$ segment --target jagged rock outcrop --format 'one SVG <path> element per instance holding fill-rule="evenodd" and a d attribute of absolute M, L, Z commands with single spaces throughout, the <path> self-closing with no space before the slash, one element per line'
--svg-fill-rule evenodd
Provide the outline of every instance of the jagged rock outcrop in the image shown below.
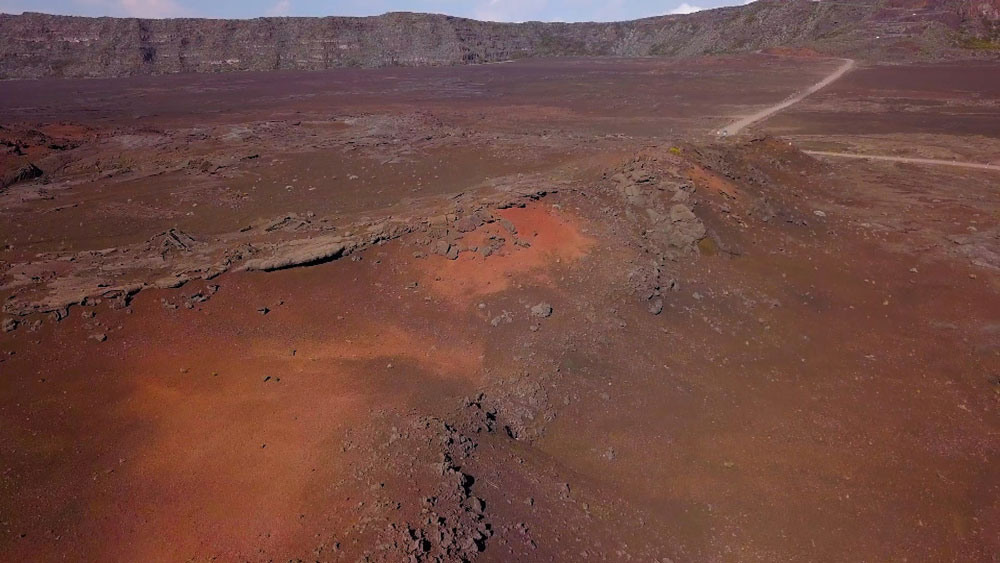
<path fill-rule="evenodd" d="M 0 78 L 98 77 L 195 72 L 289 70 L 314 70 L 346 66 L 362 67 L 440 65 L 489 62 L 536 56 L 607 56 L 694 55 L 753 51 L 777 46 L 805 47 L 832 54 L 881 55 L 929 57 L 963 45 L 960 38 L 990 36 L 997 31 L 998 0 L 759 0 L 749 5 L 709 10 L 685 16 L 664 16 L 619 23 L 493 23 L 433 14 L 393 13 L 375 17 L 265 18 L 251 20 L 82 18 L 40 14 L 0 15 Z"/>
<path fill-rule="evenodd" d="M 964 19 L 968 23 L 972 30 L 971 36 L 974 38 L 1000 40 L 1000 0 L 969 0 L 963 3 L 961 12 Z"/>

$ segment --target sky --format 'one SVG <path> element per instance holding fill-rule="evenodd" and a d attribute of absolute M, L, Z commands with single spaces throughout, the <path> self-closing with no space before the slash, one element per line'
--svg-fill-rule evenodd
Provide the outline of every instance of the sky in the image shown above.
<path fill-rule="evenodd" d="M 726 5 L 745 4 L 747 0 L 607 0 L 0 0 L 0 12 L 17 14 L 26 11 L 71 15 L 163 18 L 176 17 L 250 18 L 265 16 L 321 16 L 338 15 L 355 16 L 376 15 L 392 11 L 432 12 L 492 21 L 617 21 L 658 15 L 687 13 Z"/>

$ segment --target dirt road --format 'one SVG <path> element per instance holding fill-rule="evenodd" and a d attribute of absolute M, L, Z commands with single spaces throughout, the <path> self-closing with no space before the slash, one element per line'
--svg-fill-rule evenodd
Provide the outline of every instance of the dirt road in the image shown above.
<path fill-rule="evenodd" d="M 822 151 L 803 151 L 811 156 L 830 157 L 838 157 L 858 159 L 873 160 L 906 163 L 949 166 L 987 170 L 1000 171 L 1000 165 L 967 162 L 920 158 L 887 156 L 841 153 Z"/>
<path fill-rule="evenodd" d="M 809 88 L 777 104 L 764 109 L 734 122 L 719 130 L 717 134 L 724 137 L 738 134 L 745 128 L 753 124 L 766 119 L 772 115 L 785 109 L 797 103 L 839 79 L 855 66 L 855 61 L 851 59 L 843 59 L 844 63 L 837 70 Z"/>

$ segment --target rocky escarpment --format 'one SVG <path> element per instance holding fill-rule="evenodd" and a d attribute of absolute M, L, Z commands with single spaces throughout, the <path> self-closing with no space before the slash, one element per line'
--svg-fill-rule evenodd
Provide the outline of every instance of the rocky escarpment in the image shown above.
<path fill-rule="evenodd" d="M 963 4 L 962 13 L 964 20 L 968 22 L 971 27 L 971 31 L 965 40 L 1000 40 L 1000 0 L 971 0 Z"/>
<path fill-rule="evenodd" d="M 0 78 L 99 77 L 186 72 L 251 71 L 289 69 L 314 70 L 346 66 L 374 67 L 479 63 L 538 56 L 622 56 L 693 55 L 751 51 L 780 46 L 806 47 L 833 54 L 851 54 L 875 58 L 885 54 L 929 57 L 962 45 L 960 38 L 988 34 L 996 30 L 997 0 L 823 0 L 759 0 L 749 5 L 705 11 L 685 16 L 665 16 L 620 23 L 494 23 L 430 14 L 394 13 L 376 17 L 268 18 L 249 20 L 80 18 L 40 14 L 0 15 Z"/>

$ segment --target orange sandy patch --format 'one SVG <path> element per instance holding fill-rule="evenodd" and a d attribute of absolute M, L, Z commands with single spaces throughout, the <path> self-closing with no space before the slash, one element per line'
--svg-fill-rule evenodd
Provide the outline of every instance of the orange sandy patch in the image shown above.
<path fill-rule="evenodd" d="M 457 342 L 453 339 L 441 339 L 396 325 L 382 324 L 373 324 L 360 333 L 334 337 L 329 340 L 308 343 L 297 349 L 296 362 L 298 371 L 315 371 L 318 364 L 320 371 L 336 369 L 336 365 L 351 363 L 376 361 L 411 364 L 436 375 L 464 377 L 477 372 L 481 366 L 484 349 L 483 342 Z M 272 346 L 264 345 L 261 359 L 277 358 L 279 362 L 288 362 L 289 352 L 286 345 L 276 343 Z"/>
<path fill-rule="evenodd" d="M 140 420 L 151 428 L 141 447 L 117 471 L 124 473 L 126 486 L 116 494 L 125 521 L 105 527 L 106 534 L 122 536 L 108 544 L 108 559 L 177 560 L 213 555 L 226 559 L 252 559 L 257 548 L 272 553 L 293 553 L 293 547 L 320 543 L 316 530 L 349 528 L 357 500 L 339 484 L 350 479 L 352 452 L 340 449 L 351 429 L 365 425 L 375 405 L 399 408 L 411 398 L 480 374 L 484 345 L 419 326 L 404 325 L 375 312 L 365 317 L 349 304 L 362 302 L 358 297 L 330 300 L 319 315 L 312 299 L 298 299 L 263 317 L 248 306 L 229 308 L 241 300 L 233 294 L 221 294 L 206 305 L 212 313 L 184 325 L 181 314 L 160 314 L 154 303 L 143 312 L 161 319 L 150 338 L 161 344 L 139 358 L 129 370 L 137 374 L 129 400 L 118 407 L 120 420 Z M 319 270 L 285 273 L 281 286 L 323 275 Z M 246 330 L 238 341 L 212 327 L 261 327 Z M 179 335 L 170 341 L 158 337 L 160 333 Z M 354 322 L 337 321 L 338 315 L 348 315 Z"/>
<path fill-rule="evenodd" d="M 581 231 L 576 217 L 547 205 L 532 205 L 527 207 L 503 210 L 498 214 L 513 223 L 517 231 L 517 238 L 530 244 L 527 248 L 514 244 L 514 237 L 497 224 L 488 225 L 466 235 L 461 242 L 467 246 L 476 246 L 484 243 L 492 233 L 506 238 L 505 246 L 497 253 L 485 258 L 477 252 L 464 252 L 454 261 L 438 256 L 431 256 L 422 266 L 425 283 L 432 291 L 457 303 L 468 304 L 480 297 L 501 292 L 509 288 L 514 281 L 547 285 L 552 283 L 551 268 L 564 262 L 576 261 L 588 253 L 596 241 Z"/>
<path fill-rule="evenodd" d="M 315 522 L 302 522 L 316 496 L 327 504 L 326 513 L 345 499 L 331 496 L 330 486 L 316 488 L 317 480 L 330 484 L 347 476 L 346 460 L 338 453 L 345 425 L 357 420 L 365 411 L 364 397 L 345 385 L 345 374 L 327 366 L 323 373 L 302 373 L 287 350 L 283 361 L 273 356 L 244 357 L 217 341 L 214 349 L 192 350 L 179 364 L 196 366 L 186 373 L 177 372 L 178 358 L 144 358 L 143 367 L 155 370 L 143 376 L 123 410 L 122 419 L 142 419 L 155 428 L 149 440 L 125 467 L 129 484 L 122 512 L 136 521 L 116 529 L 125 541 L 108 543 L 126 551 L 118 554 L 135 560 L 184 559 L 195 556 L 249 557 L 252 549 L 264 546 L 277 551 L 312 539 L 305 533 Z M 208 366 L 198 358 L 211 358 Z"/>
<path fill-rule="evenodd" d="M 92 135 L 93 131 L 91 128 L 81 125 L 66 123 L 58 123 L 54 124 L 48 124 L 38 127 L 38 130 L 47 135 L 64 139 L 82 140 Z"/>

